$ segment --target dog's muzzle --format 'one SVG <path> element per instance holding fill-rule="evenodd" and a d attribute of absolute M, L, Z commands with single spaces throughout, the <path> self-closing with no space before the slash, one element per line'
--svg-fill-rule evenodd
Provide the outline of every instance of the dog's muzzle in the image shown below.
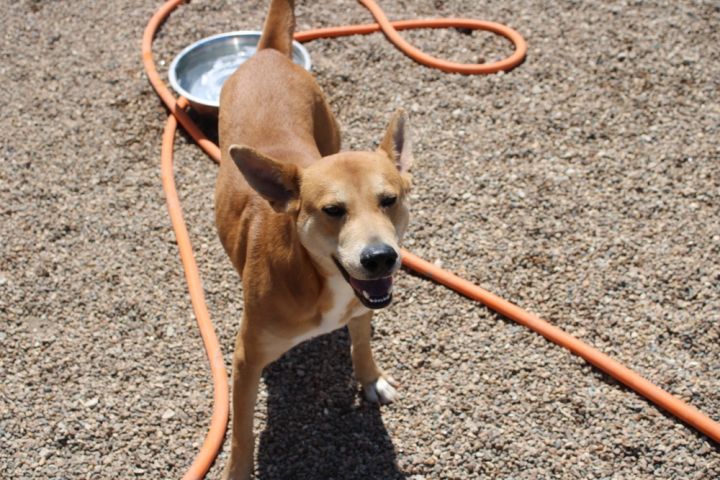
<path fill-rule="evenodd" d="M 380 278 L 369 280 L 365 280 L 357 279 L 351 276 L 335 257 L 332 258 L 343 276 L 352 288 L 355 294 L 364 306 L 373 309 L 379 309 L 388 306 L 392 300 L 393 277 L 389 275 Z M 393 271 L 391 268 L 386 271 Z M 395 261 L 393 259 L 393 266 Z"/>

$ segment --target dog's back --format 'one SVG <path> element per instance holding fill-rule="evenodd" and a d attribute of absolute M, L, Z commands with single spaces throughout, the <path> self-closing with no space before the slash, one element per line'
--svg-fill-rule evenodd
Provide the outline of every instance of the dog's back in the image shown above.
<path fill-rule="evenodd" d="M 305 166 L 320 157 L 336 153 L 340 148 L 339 130 L 319 88 L 312 75 L 292 62 L 292 46 L 294 27 L 293 0 L 272 0 L 257 52 L 227 80 L 221 92 L 220 131 L 221 150 L 225 155 L 231 143 L 250 146 L 279 160 L 292 162 Z M 283 151 L 277 152 L 281 144 Z"/>
<path fill-rule="evenodd" d="M 247 233 L 252 230 L 252 224 L 260 221 L 285 222 L 288 220 L 274 216 L 272 210 L 247 183 L 228 155 L 229 147 L 234 144 L 245 145 L 280 161 L 306 166 L 322 157 L 338 152 L 340 148 L 340 136 L 339 129 L 319 87 L 311 74 L 291 61 L 294 24 L 293 0 L 272 0 L 256 54 L 246 62 L 225 82 L 220 96 L 219 135 L 222 157 L 216 192 L 216 222 L 219 228 L 221 241 L 239 272 L 243 271 L 245 252 L 248 246 Z"/>

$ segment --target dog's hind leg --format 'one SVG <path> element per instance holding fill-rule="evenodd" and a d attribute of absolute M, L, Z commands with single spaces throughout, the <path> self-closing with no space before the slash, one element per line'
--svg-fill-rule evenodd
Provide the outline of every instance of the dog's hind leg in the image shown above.
<path fill-rule="evenodd" d="M 394 387 L 395 382 L 376 365 L 370 345 L 371 333 L 371 323 L 373 312 L 369 312 L 361 316 L 353 318 L 348 324 L 352 344 L 351 351 L 353 366 L 356 378 L 361 383 L 366 399 L 383 404 L 394 402 L 398 395 Z"/>

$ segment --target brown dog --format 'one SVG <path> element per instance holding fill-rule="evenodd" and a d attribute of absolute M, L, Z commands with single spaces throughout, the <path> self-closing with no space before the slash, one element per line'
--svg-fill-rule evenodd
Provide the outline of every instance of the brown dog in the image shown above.
<path fill-rule="evenodd" d="M 386 404 L 397 397 L 390 378 L 375 364 L 370 347 L 372 309 L 386 307 L 392 300 L 392 276 L 400 266 L 399 244 L 408 223 L 407 195 L 410 185 L 409 169 L 412 159 L 406 115 L 401 109 L 394 115 L 377 152 L 340 152 L 340 133 L 332 113 L 313 77 L 290 60 L 294 23 L 293 0 L 272 0 L 257 53 L 239 68 L 223 86 L 220 101 L 219 133 L 222 156 L 216 192 L 216 221 L 220 240 L 243 281 L 244 310 L 233 359 L 232 447 L 224 477 L 235 479 L 248 479 L 253 471 L 253 414 L 262 369 L 292 347 L 308 339 L 348 325 L 352 343 L 352 358 L 355 374 L 369 400 Z"/>

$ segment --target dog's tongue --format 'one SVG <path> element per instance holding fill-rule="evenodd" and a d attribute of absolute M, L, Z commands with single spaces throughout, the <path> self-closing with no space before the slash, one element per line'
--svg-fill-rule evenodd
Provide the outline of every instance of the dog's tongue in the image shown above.
<path fill-rule="evenodd" d="M 372 280 L 362 280 L 351 277 L 349 279 L 351 286 L 358 291 L 366 293 L 371 297 L 383 297 L 387 295 L 392 286 L 393 278 L 389 276 L 380 279 Z"/>

